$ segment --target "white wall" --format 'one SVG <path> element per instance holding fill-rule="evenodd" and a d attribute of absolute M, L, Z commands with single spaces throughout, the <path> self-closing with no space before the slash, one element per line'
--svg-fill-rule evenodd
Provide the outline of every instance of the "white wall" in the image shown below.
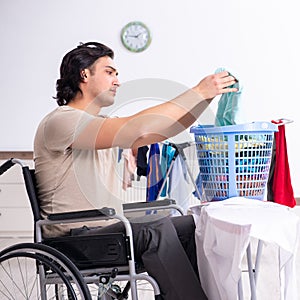
<path fill-rule="evenodd" d="M 55 101 L 51 98 L 55 93 L 55 85 L 62 56 L 80 42 L 95 40 L 103 42 L 113 48 L 116 54 L 115 60 L 120 72 L 120 80 L 124 82 L 148 78 L 167 79 L 184 86 L 192 86 L 207 74 L 212 73 L 219 67 L 225 67 L 239 78 L 244 87 L 243 96 L 243 111 L 246 121 L 269 120 L 284 117 L 295 121 L 287 126 L 287 141 L 293 184 L 296 195 L 300 195 L 300 186 L 297 186 L 300 169 L 297 151 L 300 145 L 298 134 L 300 127 L 297 117 L 298 90 L 300 79 L 300 61 L 298 57 L 300 45 L 297 41 L 300 25 L 297 16 L 298 8 L 296 0 L 278 1 L 258 1 L 215 0 L 207 1 L 188 0 L 182 1 L 166 0 L 162 1 L 120 0 L 111 1 L 89 0 L 0 0 L 0 75 L 1 89 L 0 150 L 32 150 L 32 142 L 36 126 L 43 115 L 56 106 Z M 145 22 L 151 29 L 153 36 L 152 44 L 145 52 L 137 54 L 130 53 L 122 46 L 119 37 L 122 26 L 133 19 Z M 216 109 L 218 98 L 211 105 L 212 112 Z"/>

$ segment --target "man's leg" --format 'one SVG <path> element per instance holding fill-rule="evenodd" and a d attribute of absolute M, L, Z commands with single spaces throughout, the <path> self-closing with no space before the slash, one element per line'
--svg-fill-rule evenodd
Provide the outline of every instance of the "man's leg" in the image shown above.
<path fill-rule="evenodd" d="M 177 233 L 177 235 L 188 257 L 195 272 L 199 279 L 199 274 L 197 260 L 197 255 L 195 237 L 195 231 L 196 227 L 194 221 L 194 219 L 192 215 L 188 215 L 190 216 L 178 217 L 172 217 L 171 219 Z"/>
<path fill-rule="evenodd" d="M 202 290 L 201 285 L 195 270 L 197 271 L 197 263 L 194 238 L 194 222 L 192 216 L 184 216 L 168 218 L 155 215 L 148 215 L 131 220 L 135 251 L 135 259 L 138 263 L 142 263 L 149 275 L 155 278 L 160 287 L 163 300 L 206 300 L 207 298 Z M 123 223 L 120 222 L 106 227 L 85 230 L 79 234 L 90 234 L 120 232 L 124 232 L 124 228 Z"/>
<path fill-rule="evenodd" d="M 132 222 L 132 226 L 134 234 L 135 254 L 137 260 L 141 260 L 148 274 L 155 278 L 160 287 L 163 299 L 170 300 L 198 300 L 207 299 L 203 291 L 199 280 L 189 259 L 188 255 L 195 260 L 195 251 L 192 255 L 193 246 L 190 248 L 188 244 L 191 239 L 190 235 L 195 235 L 192 231 L 193 227 L 193 221 L 192 216 L 183 216 L 175 219 L 173 224 L 173 218 L 161 218 L 151 221 L 146 218 L 141 218 Z M 183 245 L 187 246 L 185 251 Z"/>

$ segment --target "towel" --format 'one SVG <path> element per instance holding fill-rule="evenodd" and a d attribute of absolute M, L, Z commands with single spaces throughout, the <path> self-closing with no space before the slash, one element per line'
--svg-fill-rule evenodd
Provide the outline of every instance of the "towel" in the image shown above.
<path fill-rule="evenodd" d="M 271 171 L 273 168 L 273 172 L 270 175 L 269 184 L 271 184 L 271 194 L 273 195 L 268 195 L 268 199 L 273 198 L 272 200 L 277 203 L 285 205 L 293 208 L 296 204 L 296 199 L 295 201 L 291 179 L 289 165 L 286 140 L 285 133 L 285 125 L 280 121 L 272 121 L 274 124 L 279 124 L 278 128 L 278 132 L 274 132 L 275 154 L 275 158 L 272 162 L 271 167 Z"/>
<path fill-rule="evenodd" d="M 241 102 L 241 96 L 243 88 L 242 87 L 239 81 L 236 82 L 236 83 L 229 87 L 239 88 L 237 92 L 233 92 L 222 94 L 222 95 L 218 103 L 218 107 L 216 115 L 215 124 L 217 126 L 222 126 L 238 124 L 243 123 L 240 110 Z M 219 73 L 226 70 L 224 68 L 220 68 L 215 71 L 215 73 Z"/>

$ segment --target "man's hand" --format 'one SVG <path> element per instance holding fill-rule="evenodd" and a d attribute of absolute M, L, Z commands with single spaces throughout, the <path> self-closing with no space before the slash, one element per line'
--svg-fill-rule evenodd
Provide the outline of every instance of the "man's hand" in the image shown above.
<path fill-rule="evenodd" d="M 226 71 L 221 72 L 216 74 L 210 75 L 201 80 L 198 85 L 193 88 L 193 90 L 200 94 L 203 98 L 208 100 L 213 98 L 218 95 L 225 93 L 233 92 L 237 92 L 238 90 L 237 88 L 229 87 L 231 86 L 237 82 L 237 80 Z"/>

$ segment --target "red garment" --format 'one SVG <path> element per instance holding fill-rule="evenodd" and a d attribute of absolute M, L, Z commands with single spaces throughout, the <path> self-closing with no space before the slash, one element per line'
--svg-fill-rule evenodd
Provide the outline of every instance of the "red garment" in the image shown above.
<path fill-rule="evenodd" d="M 278 132 L 275 132 L 274 135 L 275 140 L 274 140 L 276 148 L 275 164 L 272 188 L 273 188 L 273 201 L 277 203 L 285 205 L 293 208 L 296 204 L 296 200 L 295 200 L 292 186 L 291 181 L 289 165 L 287 152 L 287 148 L 285 134 L 285 125 L 281 124 L 281 121 L 272 121 L 272 123 L 279 124 L 278 128 Z"/>

